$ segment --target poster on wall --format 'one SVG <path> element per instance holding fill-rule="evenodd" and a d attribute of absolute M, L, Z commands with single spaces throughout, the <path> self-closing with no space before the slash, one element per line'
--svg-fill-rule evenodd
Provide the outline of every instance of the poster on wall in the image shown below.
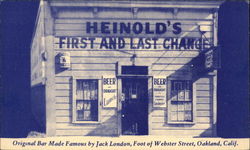
<path fill-rule="evenodd" d="M 115 76 L 103 76 L 103 83 L 102 81 L 103 85 L 103 107 L 117 107 L 117 80 Z"/>
<path fill-rule="evenodd" d="M 162 76 L 155 76 L 153 79 L 153 107 L 166 107 L 166 97 L 167 99 L 166 94 L 167 94 L 166 91 L 166 77 Z"/>

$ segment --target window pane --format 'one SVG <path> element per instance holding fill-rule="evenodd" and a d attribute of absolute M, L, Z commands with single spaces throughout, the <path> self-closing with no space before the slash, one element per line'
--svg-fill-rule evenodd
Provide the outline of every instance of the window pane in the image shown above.
<path fill-rule="evenodd" d="M 184 90 L 179 90 L 178 93 L 178 101 L 183 101 L 184 99 Z"/>
<path fill-rule="evenodd" d="M 170 117 L 171 119 L 171 121 L 177 121 L 177 112 L 172 112 Z"/>
<path fill-rule="evenodd" d="M 83 110 L 84 106 L 83 108 L 84 104 L 83 101 L 77 101 L 76 105 L 76 109 L 79 110 Z"/>
<path fill-rule="evenodd" d="M 171 106 L 171 111 L 177 111 L 178 110 L 177 107 L 178 106 L 176 102 L 175 105 L 173 102 Z"/>
<path fill-rule="evenodd" d="M 98 119 L 98 80 L 76 80 L 76 103 L 76 120 L 79 121 L 97 121 Z"/>
<path fill-rule="evenodd" d="M 84 111 L 84 119 L 82 120 L 91 120 L 91 112 L 89 111 Z"/>
<path fill-rule="evenodd" d="M 97 100 L 98 98 L 98 90 L 97 83 L 99 83 L 95 80 L 77 80 L 76 94 L 76 98 L 80 100 Z"/>
<path fill-rule="evenodd" d="M 83 117 L 84 111 L 82 110 L 77 110 L 77 119 L 78 121 L 83 120 L 84 116 Z"/>
<path fill-rule="evenodd" d="M 177 90 L 173 90 L 172 92 L 171 90 L 171 97 L 173 101 L 177 101 L 177 97 L 178 91 Z"/>
<path fill-rule="evenodd" d="M 91 102 L 89 101 L 84 101 L 84 109 L 85 111 L 90 110 L 91 106 Z"/>
<path fill-rule="evenodd" d="M 180 122 L 191 122 L 192 120 L 192 86 L 190 81 L 182 80 L 173 80 L 175 81 L 171 81 L 171 91 L 170 108 L 168 109 L 172 110 L 170 112 L 170 119 L 171 121 Z"/>
<path fill-rule="evenodd" d="M 76 102 L 77 114 L 76 112 L 77 118 L 76 116 L 78 122 L 79 121 L 97 121 L 98 113 L 98 108 L 97 101 L 89 100 L 90 101 L 77 100 Z"/>
<path fill-rule="evenodd" d="M 185 90 L 185 101 L 190 101 L 191 99 L 191 91 L 189 90 Z"/>
<path fill-rule="evenodd" d="M 186 104 L 185 102 L 185 110 L 187 111 L 191 111 L 192 109 L 192 103 L 191 102 L 187 102 Z"/>
<path fill-rule="evenodd" d="M 178 103 L 178 111 L 184 111 L 184 103 Z"/>
<path fill-rule="evenodd" d="M 177 117 L 178 115 L 178 121 L 184 121 L 184 112 L 182 111 L 178 111 Z"/>
<path fill-rule="evenodd" d="M 185 119 L 184 117 L 185 121 L 192 121 L 192 112 L 190 111 L 185 111 Z"/>

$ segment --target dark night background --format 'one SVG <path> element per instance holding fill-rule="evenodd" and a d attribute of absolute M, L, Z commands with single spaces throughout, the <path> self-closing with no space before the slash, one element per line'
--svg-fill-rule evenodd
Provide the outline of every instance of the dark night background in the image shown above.
<path fill-rule="evenodd" d="M 29 1 L 5 1 L 0 3 L 0 17 L 1 21 L 0 28 L 0 87 L 0 113 L 1 117 L 0 126 L 0 137 L 26 137 L 29 131 L 41 131 L 42 130 L 39 125 L 34 119 L 30 107 L 30 45 L 35 24 L 35 21 L 39 3 L 36 1 Z M 248 3 L 241 1 L 226 1 L 221 7 L 219 11 L 219 43 L 222 48 L 222 55 L 221 57 L 222 67 L 219 71 L 218 78 L 218 136 L 228 138 L 250 137 L 249 132 L 249 66 L 248 23 Z"/>

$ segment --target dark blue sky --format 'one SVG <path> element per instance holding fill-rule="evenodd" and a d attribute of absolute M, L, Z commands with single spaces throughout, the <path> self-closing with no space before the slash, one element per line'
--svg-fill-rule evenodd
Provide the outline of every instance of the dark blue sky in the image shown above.
<path fill-rule="evenodd" d="M 249 111 L 250 106 L 249 105 L 249 43 L 248 45 L 249 39 L 248 31 L 249 25 L 248 20 L 249 16 L 248 11 L 249 7 L 247 3 L 243 1 L 229 1 L 222 5 L 219 11 L 219 29 L 218 33 L 219 43 L 221 46 L 221 62 L 222 66 L 219 71 L 218 78 L 218 134 L 224 137 L 250 137 L 249 128 L 250 124 L 249 119 L 250 118 Z"/>
<path fill-rule="evenodd" d="M 38 2 L 18 1 L 12 1 L 10 2 L 2 2 L 0 10 L 1 10 L 0 16 L 1 20 L 1 37 L 1 64 L 3 91 L 0 93 L 4 95 L 1 99 L 1 137 L 25 137 L 30 130 L 37 130 L 37 125 L 33 118 L 30 108 L 30 45 L 32 37 L 34 25 L 38 7 Z"/>
<path fill-rule="evenodd" d="M 38 2 L 30 1 L 9 1 L 1 3 L 0 8 L 1 21 L 0 28 L 0 68 L 1 74 L 0 83 L 1 125 L 1 137 L 26 137 L 30 130 L 40 131 L 42 130 L 33 118 L 30 107 L 30 45 L 34 27 L 38 6 Z M 218 135 L 222 137 L 249 137 L 249 131 L 248 126 L 250 125 L 249 120 L 249 72 L 248 74 L 249 67 L 248 63 L 249 57 L 248 34 L 248 4 L 242 1 L 240 2 L 227 2 L 222 5 L 219 14 L 219 42 L 222 48 L 222 54 L 221 58 L 222 62 L 222 67 L 219 71 L 218 80 Z"/>

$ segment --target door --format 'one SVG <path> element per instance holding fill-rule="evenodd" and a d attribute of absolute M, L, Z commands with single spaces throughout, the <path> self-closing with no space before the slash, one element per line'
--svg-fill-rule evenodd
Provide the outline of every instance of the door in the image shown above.
<path fill-rule="evenodd" d="M 125 78 L 127 79 L 122 79 L 122 92 L 124 96 L 124 100 L 122 102 L 122 116 L 121 114 L 122 120 L 121 119 L 122 126 L 122 134 L 125 135 L 147 135 L 148 133 L 148 84 L 147 79 L 129 78 Z"/>

